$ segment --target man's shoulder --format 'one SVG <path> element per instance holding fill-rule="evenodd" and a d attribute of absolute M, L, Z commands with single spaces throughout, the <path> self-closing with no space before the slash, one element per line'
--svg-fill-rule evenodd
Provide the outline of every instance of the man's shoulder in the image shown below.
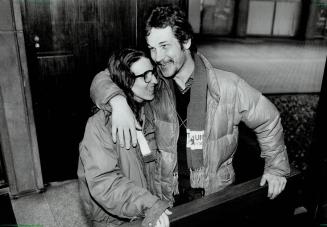
<path fill-rule="evenodd" d="M 240 80 L 240 77 L 236 74 L 234 72 L 223 70 L 218 68 L 214 68 L 214 70 L 215 76 L 219 78 L 219 79 L 223 79 L 231 82 L 236 82 Z"/>
<path fill-rule="evenodd" d="M 99 72 L 94 76 L 93 83 L 97 83 L 104 79 L 107 79 L 110 75 L 109 70 L 107 69 L 104 70 Z"/>
<path fill-rule="evenodd" d="M 226 82 L 235 82 L 237 83 L 240 79 L 240 77 L 236 74 L 233 72 L 224 70 L 213 66 L 205 56 L 200 53 L 197 54 L 201 57 L 201 58 L 205 66 L 208 71 L 209 80 L 217 79 Z"/>
<path fill-rule="evenodd" d="M 237 86 L 237 85 L 241 79 L 238 75 L 232 72 L 216 68 L 213 68 L 213 72 L 211 76 L 209 74 L 209 79 L 212 83 L 212 81 L 216 81 L 218 87 L 219 85 L 220 89 L 227 89 L 236 88 Z"/>

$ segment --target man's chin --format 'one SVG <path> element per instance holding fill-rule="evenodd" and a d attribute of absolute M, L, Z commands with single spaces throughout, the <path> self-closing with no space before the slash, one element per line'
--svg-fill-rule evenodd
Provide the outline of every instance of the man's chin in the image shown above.
<path fill-rule="evenodd" d="M 174 64 L 173 63 L 169 63 L 164 66 L 159 66 L 159 68 L 161 72 L 162 76 L 168 79 L 171 79 L 175 77 L 179 70 L 176 69 Z"/>
<path fill-rule="evenodd" d="M 168 79 L 170 79 L 174 78 L 176 74 L 174 73 L 169 72 L 167 71 L 163 71 L 162 69 L 162 76 Z"/>

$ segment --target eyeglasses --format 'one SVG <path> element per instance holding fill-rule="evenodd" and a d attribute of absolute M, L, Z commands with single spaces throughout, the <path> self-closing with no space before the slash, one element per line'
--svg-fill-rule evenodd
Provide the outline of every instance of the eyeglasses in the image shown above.
<path fill-rule="evenodd" d="M 135 78 L 143 77 L 145 82 L 148 83 L 151 81 L 153 75 L 154 76 L 157 78 L 156 70 L 154 69 L 150 70 L 148 70 L 143 73 L 139 75 L 135 75 Z"/>

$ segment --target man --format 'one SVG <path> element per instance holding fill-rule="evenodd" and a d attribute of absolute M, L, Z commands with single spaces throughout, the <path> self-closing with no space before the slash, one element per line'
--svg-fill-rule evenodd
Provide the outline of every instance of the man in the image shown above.
<path fill-rule="evenodd" d="M 284 190 L 286 183 L 286 176 L 290 171 L 286 148 L 284 144 L 282 125 L 278 111 L 272 103 L 235 74 L 214 68 L 204 56 L 197 52 L 192 42 L 193 34 L 191 26 L 187 21 L 184 13 L 179 8 L 166 6 L 154 8 L 146 23 L 146 39 L 152 60 L 156 63 L 163 77 L 158 82 L 158 90 L 157 97 L 150 103 L 156 128 L 156 139 L 159 149 L 162 154 L 162 165 L 167 167 L 166 171 L 162 173 L 166 178 L 165 186 L 168 193 L 177 192 L 176 188 L 177 170 L 177 153 L 186 153 L 187 159 L 187 165 L 190 170 L 190 183 L 193 188 L 204 188 L 206 195 L 220 190 L 231 184 L 234 180 L 234 173 L 232 162 L 238 141 L 238 125 L 242 121 L 256 133 L 261 150 L 261 157 L 265 158 L 265 166 L 260 185 L 268 184 L 268 197 L 273 199 Z M 119 91 L 107 77 L 96 76 L 91 86 L 91 97 L 98 107 L 107 108 L 110 103 L 113 110 L 113 135 L 119 134 L 120 141 L 124 141 L 127 148 L 129 147 L 131 133 L 133 146 L 136 142 L 135 125 L 131 113 Z"/>

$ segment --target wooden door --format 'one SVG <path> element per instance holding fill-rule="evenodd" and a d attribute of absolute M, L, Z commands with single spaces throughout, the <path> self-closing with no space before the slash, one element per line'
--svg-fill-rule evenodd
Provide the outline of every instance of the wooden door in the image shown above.
<path fill-rule="evenodd" d="M 90 113 L 92 103 L 89 97 L 89 90 L 90 84 L 95 74 L 105 68 L 109 56 L 115 48 L 136 46 L 136 1 L 122 0 L 109 1 L 105 0 L 27 0 L 20 1 L 22 11 L 24 31 L 27 53 L 29 73 L 31 84 L 32 96 L 43 177 L 45 182 L 55 181 L 76 178 L 76 174 L 78 159 L 78 146 L 83 136 L 85 124 Z"/>

